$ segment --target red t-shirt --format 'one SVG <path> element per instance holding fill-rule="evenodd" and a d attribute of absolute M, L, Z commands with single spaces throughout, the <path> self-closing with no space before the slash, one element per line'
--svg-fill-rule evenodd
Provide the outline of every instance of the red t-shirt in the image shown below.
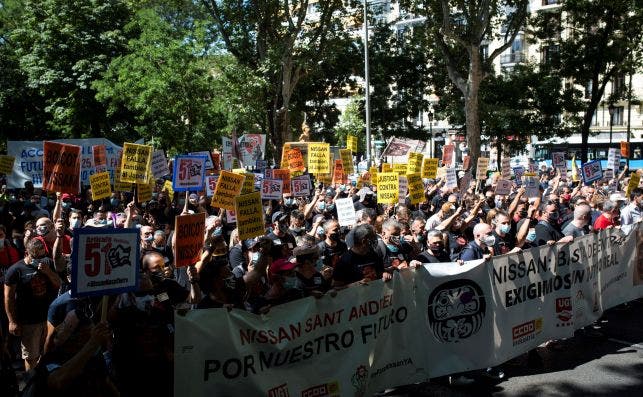
<path fill-rule="evenodd" d="M 596 230 L 601 230 L 605 229 L 610 226 L 614 226 L 615 224 L 613 220 L 608 218 L 603 215 L 605 214 L 601 214 L 595 221 L 593 225 L 593 229 Z"/>
<path fill-rule="evenodd" d="M 17 249 L 10 245 L 5 241 L 4 247 L 0 251 L 0 266 L 5 268 L 10 266 L 17 262 L 21 259 L 20 255 Z"/>
<path fill-rule="evenodd" d="M 62 252 L 65 255 L 70 255 L 71 253 L 71 237 L 67 235 L 65 235 L 61 238 L 63 239 Z M 52 257 L 53 255 L 53 242 L 51 245 L 47 243 L 45 239 L 41 236 L 37 236 L 34 238 L 41 240 L 45 246 L 47 256 Z"/>

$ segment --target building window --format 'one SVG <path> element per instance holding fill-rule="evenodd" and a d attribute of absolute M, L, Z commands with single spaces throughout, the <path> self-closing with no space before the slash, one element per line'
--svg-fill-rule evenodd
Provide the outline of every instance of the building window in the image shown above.
<path fill-rule="evenodd" d="M 542 0 L 542 4 L 543 6 L 552 5 L 558 4 L 558 0 Z"/>
<path fill-rule="evenodd" d="M 555 66 L 559 63 L 559 45 L 549 45 L 542 48 L 541 53 L 541 62 L 546 65 Z"/>
<path fill-rule="evenodd" d="M 617 126 L 621 126 L 624 125 L 624 107 L 620 106 L 621 107 L 614 107 L 614 112 L 612 116 L 612 120 L 613 125 Z"/>
<path fill-rule="evenodd" d="M 489 46 L 485 44 L 480 46 L 480 53 L 483 60 L 487 60 L 489 56 Z"/>
<path fill-rule="evenodd" d="M 595 110 L 593 114 L 592 121 L 592 123 L 590 123 L 594 126 L 598 126 L 598 112 Z"/>
<path fill-rule="evenodd" d="M 618 74 L 620 75 L 614 77 L 612 80 L 612 94 L 617 96 L 622 94 L 625 90 L 625 75 L 623 74 Z"/>
<path fill-rule="evenodd" d="M 525 60 L 523 51 L 524 47 L 524 37 L 520 33 L 514 40 L 510 48 L 510 53 L 501 55 L 500 60 L 500 64 L 515 63 L 519 63 Z"/>

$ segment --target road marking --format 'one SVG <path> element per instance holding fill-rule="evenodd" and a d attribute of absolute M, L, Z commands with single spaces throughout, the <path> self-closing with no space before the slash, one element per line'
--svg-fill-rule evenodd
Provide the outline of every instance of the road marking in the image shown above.
<path fill-rule="evenodd" d="M 634 348 L 643 350 L 643 346 L 639 344 L 635 344 L 631 342 L 621 340 L 612 338 L 608 338 L 607 340 L 612 342 L 624 345 L 629 346 Z"/>

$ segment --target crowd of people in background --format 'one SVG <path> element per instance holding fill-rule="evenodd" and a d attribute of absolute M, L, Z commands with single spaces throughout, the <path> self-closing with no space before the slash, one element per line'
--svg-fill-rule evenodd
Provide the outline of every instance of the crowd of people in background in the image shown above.
<path fill-rule="evenodd" d="M 310 197 L 294 197 L 286 193 L 281 200 L 264 201 L 266 234 L 249 240 L 239 240 L 236 224 L 227 224 L 225 210 L 210 206 L 210 199 L 203 192 L 181 195 L 162 190 L 162 180 L 158 181 L 152 200 L 137 204 L 130 192 L 116 192 L 107 200 L 93 201 L 87 188 L 79 195 L 44 193 L 27 182 L 22 190 L 0 190 L 0 275 L 4 284 L 4 310 L 0 310 L 0 336 L 10 359 L 23 358 L 28 377 L 25 395 L 157 396 L 172 395 L 174 313 L 217 307 L 265 314 L 277 305 L 311 296 L 317 298 L 338 289 L 391 279 L 397 270 L 419 266 L 458 266 L 464 261 L 482 259 L 548 244 L 562 244 L 580 236 L 607 228 L 620 228 L 627 233 L 641 218 L 643 190 L 635 187 L 627 198 L 624 194 L 627 169 L 618 176 L 618 191 L 609 190 L 608 181 L 598 181 L 590 185 L 561 179 L 560 174 L 544 167 L 540 171 L 540 195 L 527 198 L 525 188 L 515 184 L 510 195 L 495 195 L 497 175 L 463 188 L 445 188 L 445 179 L 425 180 L 425 201 L 413 206 L 408 199 L 394 205 L 378 205 L 376 186 L 332 185 L 318 184 Z M 138 228 L 140 232 L 140 286 L 136 292 L 111 297 L 105 322 L 101 322 L 100 301 L 94 298 L 75 298 L 70 292 L 72 238 L 76 229 L 85 228 Z M 207 213 L 201 260 L 188 267 L 175 268 L 173 245 L 175 216 L 194 213 Z M 335 203 L 338 198 L 352 198 L 356 212 L 357 223 L 351 227 L 339 226 Z"/>

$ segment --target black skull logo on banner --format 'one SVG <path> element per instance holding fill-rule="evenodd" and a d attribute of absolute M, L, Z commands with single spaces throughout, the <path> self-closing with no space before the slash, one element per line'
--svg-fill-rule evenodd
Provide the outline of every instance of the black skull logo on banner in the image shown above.
<path fill-rule="evenodd" d="M 471 280 L 461 279 L 450 281 L 442 284 L 433 290 L 429 297 L 428 306 L 428 319 L 430 328 L 436 338 L 442 342 L 458 342 L 473 335 L 481 328 L 486 309 L 486 302 L 481 288 Z"/>

